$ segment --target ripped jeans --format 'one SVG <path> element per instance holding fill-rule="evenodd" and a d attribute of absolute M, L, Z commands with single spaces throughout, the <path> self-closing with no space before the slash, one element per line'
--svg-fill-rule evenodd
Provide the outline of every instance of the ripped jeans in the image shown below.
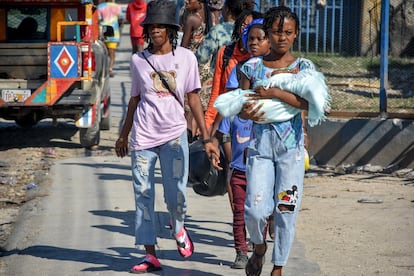
<path fill-rule="evenodd" d="M 266 228 L 267 218 L 274 212 L 275 237 L 272 258 L 272 263 L 277 266 L 284 266 L 288 259 L 289 254 L 295 235 L 295 225 L 303 190 L 304 168 L 304 155 L 303 136 L 300 129 L 298 136 L 300 140 L 288 150 L 285 145 L 281 140 L 273 127 L 269 124 L 266 128 L 264 125 L 260 126 L 261 130 L 259 135 L 256 135 L 256 140 L 251 141 L 248 151 L 247 163 L 246 167 L 247 183 L 245 207 L 245 214 L 246 226 L 252 242 L 256 244 L 263 244 L 265 239 L 264 232 Z"/>
<path fill-rule="evenodd" d="M 173 226 L 173 233 L 176 234 L 184 225 L 184 220 L 187 210 L 186 189 L 188 176 L 189 160 L 189 148 L 187 138 L 187 130 L 181 136 L 162 145 L 150 149 L 131 151 L 132 176 L 136 207 L 135 218 L 135 245 L 155 245 L 157 242 L 156 238 L 157 232 L 156 225 L 156 218 L 154 209 L 155 199 L 155 171 L 156 163 L 159 157 L 162 177 L 162 182 L 164 193 L 164 200 L 170 215 Z"/>

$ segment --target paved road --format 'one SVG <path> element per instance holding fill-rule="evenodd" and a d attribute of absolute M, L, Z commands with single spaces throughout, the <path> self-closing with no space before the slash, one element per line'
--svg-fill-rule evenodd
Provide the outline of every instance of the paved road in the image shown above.
<path fill-rule="evenodd" d="M 117 275 L 125 272 L 143 256 L 143 249 L 134 249 L 134 203 L 130 172 L 130 160 L 117 158 L 111 155 L 83 157 L 59 161 L 52 167 L 50 185 L 47 196 L 29 203 L 16 226 L 17 230 L 8 243 L 8 250 L 3 258 L 8 267 L 7 275 L 81 275 L 88 273 L 99 275 Z M 186 261 L 181 258 L 166 226 L 169 220 L 162 197 L 162 189 L 160 173 L 158 169 L 156 191 L 159 197 L 156 201 L 159 257 L 164 269 L 156 275 L 244 275 L 244 270 L 232 270 L 230 266 L 235 256 L 233 245 L 231 221 L 231 211 L 226 196 L 207 198 L 196 194 L 188 187 L 189 207 L 186 225 L 195 243 L 195 254 Z M 129 45 L 128 28 L 123 30 L 123 40 L 117 54 L 116 75 L 112 80 L 112 128 L 117 130 L 126 111 L 130 85 L 129 71 Z M 305 257 L 304 245 L 295 241 L 288 265 L 285 269 L 285 275 L 319 275 L 319 268 L 317 264 L 309 262 Z M 269 275 L 272 266 L 270 262 L 270 249 L 262 275 Z M 273 246 L 269 240 L 269 248 Z"/>

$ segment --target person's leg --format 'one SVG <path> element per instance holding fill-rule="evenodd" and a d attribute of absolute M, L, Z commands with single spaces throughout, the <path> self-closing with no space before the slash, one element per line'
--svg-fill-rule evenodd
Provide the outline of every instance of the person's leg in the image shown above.
<path fill-rule="evenodd" d="M 233 196 L 233 204 L 234 208 L 233 217 L 233 232 L 235 243 L 235 249 L 247 255 L 246 232 L 245 222 L 244 215 L 244 204 L 246 196 L 246 178 L 245 173 L 237 170 L 233 170 L 233 175 L 231 179 L 231 185 Z"/>
<path fill-rule="evenodd" d="M 251 142 L 248 148 L 248 153 L 246 170 L 247 182 L 245 209 L 245 215 L 246 225 L 250 235 L 251 241 L 255 244 L 252 256 L 250 257 L 246 266 L 246 275 L 260 275 L 262 268 L 267 247 L 265 240 L 265 234 L 267 222 L 267 218 L 271 215 L 274 208 L 274 202 L 273 198 L 274 190 L 274 179 L 275 179 L 273 142 L 275 134 L 273 128 L 269 125 L 262 125 L 254 124 L 254 132 L 256 135 L 256 140 Z"/>
<path fill-rule="evenodd" d="M 132 151 L 131 156 L 132 178 L 135 197 L 135 246 L 144 245 L 146 253 L 145 258 L 131 268 L 130 273 L 143 273 L 161 270 L 161 265 L 156 256 L 155 243 L 156 245 L 156 239 L 154 207 L 155 198 L 154 181 L 154 176 L 155 164 L 157 159 L 157 155 L 154 151 L 148 150 L 143 150 L 139 151 Z"/>
<path fill-rule="evenodd" d="M 184 221 L 187 209 L 187 205 L 186 188 L 188 179 L 189 157 L 189 149 L 186 130 L 179 137 L 165 144 L 160 147 L 160 163 L 162 174 L 165 201 L 172 220 L 172 230 L 177 243 L 177 249 L 182 257 L 186 258 L 192 255 L 194 247 L 190 237 L 184 226 Z"/>
<path fill-rule="evenodd" d="M 137 51 L 140 52 L 142 52 L 144 49 L 145 42 L 144 37 L 138 37 L 137 44 L 136 42 L 137 47 Z"/>
<path fill-rule="evenodd" d="M 109 67 L 109 71 L 111 72 L 113 71 L 113 67 L 115 60 L 115 50 L 114 48 L 110 48 L 108 49 L 110 61 Z"/>
<path fill-rule="evenodd" d="M 155 194 L 154 183 L 154 175 L 155 165 L 158 157 L 156 152 L 151 150 L 142 150 L 138 151 L 131 151 L 132 178 L 135 197 L 135 245 L 145 245 L 147 246 L 156 244 L 156 232 L 154 228 L 154 220 L 155 222 L 154 211 Z M 156 254 L 153 250 L 150 254 Z M 150 251 L 152 247 L 148 247 Z"/>
<path fill-rule="evenodd" d="M 304 158 L 303 143 L 294 148 L 278 152 L 275 185 L 275 210 L 274 221 L 276 230 L 274 240 L 275 247 L 273 248 L 272 262 L 275 266 L 273 275 L 278 275 L 280 269 L 281 274 L 282 267 L 286 265 L 295 234 L 295 229 L 296 221 L 299 210 L 303 190 L 304 166 Z"/>
<path fill-rule="evenodd" d="M 183 226 L 187 208 L 186 189 L 188 175 L 189 157 L 189 150 L 186 132 L 183 132 L 179 137 L 165 144 L 160 147 L 160 163 L 162 174 L 165 201 L 173 223 L 173 233 L 176 234 L 180 231 Z"/>
<path fill-rule="evenodd" d="M 247 155 L 246 173 L 247 181 L 245 208 L 245 216 L 246 226 L 249 233 L 251 241 L 255 244 L 263 244 L 265 240 L 264 233 L 267 223 L 267 218 L 273 213 L 274 205 L 273 195 L 274 193 L 274 186 L 275 172 L 273 158 L 273 152 L 268 150 L 272 148 L 273 133 L 271 129 L 271 126 L 265 125 L 254 124 L 254 133 L 261 133 L 260 135 L 256 135 L 256 141 L 252 141 L 248 148 Z"/>
<path fill-rule="evenodd" d="M 246 177 L 244 172 L 238 170 L 234 170 L 230 181 L 230 185 L 232 190 L 233 198 L 233 235 L 235 244 L 236 256 L 235 262 L 233 263 L 232 268 L 239 269 L 244 269 L 248 259 L 247 254 L 246 231 L 244 216 L 244 204 L 246 196 Z"/>
<path fill-rule="evenodd" d="M 274 266 L 272 272 L 271 271 L 271 276 L 282 276 L 282 268 L 284 267 L 278 266 Z"/>

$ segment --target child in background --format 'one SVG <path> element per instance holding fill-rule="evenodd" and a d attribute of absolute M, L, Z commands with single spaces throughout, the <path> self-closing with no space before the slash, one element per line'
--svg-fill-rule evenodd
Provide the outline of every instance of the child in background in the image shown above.
<path fill-rule="evenodd" d="M 239 16 L 236 21 L 232 35 L 233 43 L 228 45 L 222 46 L 217 53 L 217 59 L 213 77 L 213 85 L 207 109 L 205 113 L 205 120 L 207 129 L 211 129 L 218 111 L 214 107 L 214 102 L 218 95 L 226 92 L 226 84 L 232 70 L 238 62 L 248 59 L 251 55 L 247 50 L 242 40 L 242 33 L 245 27 L 253 20 L 262 17 L 262 14 L 251 10 L 244 10 Z M 233 49 L 228 53 L 228 49 Z"/>

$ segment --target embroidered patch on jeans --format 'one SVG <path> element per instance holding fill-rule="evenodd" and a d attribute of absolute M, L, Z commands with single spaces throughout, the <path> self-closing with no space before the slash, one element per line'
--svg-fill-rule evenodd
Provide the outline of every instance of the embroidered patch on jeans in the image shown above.
<path fill-rule="evenodd" d="M 298 200 L 299 194 L 298 195 L 298 190 L 296 185 L 293 185 L 291 189 L 289 190 L 283 191 L 278 194 L 278 198 L 281 202 L 280 201 L 279 205 L 292 206 L 294 207 L 296 204 Z M 292 208 L 288 208 L 288 209 L 292 209 Z"/>

